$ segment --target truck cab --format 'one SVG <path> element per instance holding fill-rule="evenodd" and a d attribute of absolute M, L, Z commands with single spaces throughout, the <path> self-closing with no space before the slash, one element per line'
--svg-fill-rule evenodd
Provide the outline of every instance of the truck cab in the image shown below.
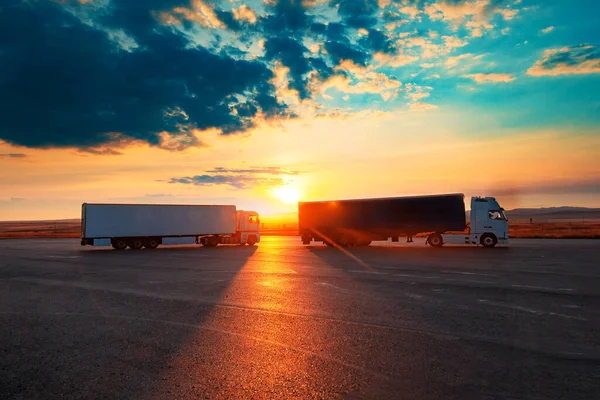
<path fill-rule="evenodd" d="M 237 210 L 237 232 L 240 237 L 240 244 L 246 244 L 253 245 L 260 242 L 260 221 L 259 214 L 254 211 L 249 211 Z"/>
<path fill-rule="evenodd" d="M 426 242 L 435 247 L 440 247 L 445 244 L 470 244 L 478 246 L 481 245 L 488 248 L 492 248 L 499 244 L 506 245 L 509 241 L 508 220 L 503 209 L 494 197 L 472 197 L 470 215 L 467 234 L 447 233 L 433 233 L 428 236 Z"/>
<path fill-rule="evenodd" d="M 508 220 L 503 209 L 494 197 L 473 197 L 471 200 L 471 206 L 469 236 L 471 240 L 475 244 L 481 244 L 486 247 L 493 247 L 497 244 L 508 244 Z"/>

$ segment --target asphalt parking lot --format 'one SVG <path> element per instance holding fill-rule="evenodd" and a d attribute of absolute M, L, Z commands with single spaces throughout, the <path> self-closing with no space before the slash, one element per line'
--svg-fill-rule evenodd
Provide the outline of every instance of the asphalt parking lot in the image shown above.
<path fill-rule="evenodd" d="M 212 248 L 177 246 L 141 251 L 82 247 L 77 239 L 0 240 L 0 397 L 9 399 L 91 398 L 138 399 L 188 398 L 274 398 L 531 399 L 590 399 L 600 397 L 600 242 L 592 240 L 513 240 L 508 248 L 487 249 L 461 246 L 432 249 L 416 239 L 414 244 L 377 242 L 371 247 L 340 250 L 319 245 L 303 246 L 297 237 L 266 237 L 255 247 L 223 246 Z"/>

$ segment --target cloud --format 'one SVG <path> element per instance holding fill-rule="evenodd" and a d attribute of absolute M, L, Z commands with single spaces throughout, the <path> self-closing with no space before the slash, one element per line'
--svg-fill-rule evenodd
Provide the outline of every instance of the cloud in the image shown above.
<path fill-rule="evenodd" d="M 451 36 L 443 36 L 444 41 L 447 47 L 452 48 L 462 47 L 468 44 L 467 42 L 457 37 Z"/>
<path fill-rule="evenodd" d="M 300 174 L 300 170 L 288 169 L 280 167 L 254 167 L 243 169 L 229 169 L 222 167 L 216 167 L 212 170 L 208 170 L 204 172 L 211 173 L 216 173 L 223 174 L 227 173 L 240 174 L 258 174 L 281 175 L 296 175 Z"/>
<path fill-rule="evenodd" d="M 165 24 L 182 24 L 183 20 L 190 22 L 194 22 L 201 25 L 201 26 L 213 28 L 220 28 L 224 27 L 224 23 L 220 20 L 214 10 L 213 6 L 207 4 L 201 0 L 191 0 L 191 7 L 187 7 L 181 6 L 175 7 L 171 10 L 158 13 L 159 19 Z"/>
<path fill-rule="evenodd" d="M 375 13 L 379 11 L 379 5 L 377 0 L 331 0 L 330 5 L 337 8 L 339 14 L 344 20 L 346 24 L 354 28 L 371 28 L 377 21 Z"/>
<path fill-rule="evenodd" d="M 23 158 L 27 157 L 27 155 L 23 153 L 6 153 L 4 154 L 0 154 L 0 158 Z"/>
<path fill-rule="evenodd" d="M 199 186 L 228 185 L 236 189 L 249 189 L 261 186 L 278 186 L 284 184 L 284 180 L 280 178 L 273 178 L 257 177 L 241 175 L 195 175 L 197 176 L 192 176 L 177 178 L 171 178 L 167 183 L 176 184 L 185 184 Z"/>
<path fill-rule="evenodd" d="M 600 51 L 595 47 L 591 45 L 577 45 L 579 46 L 556 48 L 558 49 L 548 49 L 544 51 L 542 59 L 538 60 L 534 65 L 527 70 L 527 73 L 532 76 L 553 76 L 579 74 L 585 74 L 600 73 Z"/>
<path fill-rule="evenodd" d="M 503 18 L 506 20 L 511 20 L 515 17 L 518 12 L 518 10 L 510 9 L 505 9 L 497 11 L 503 16 Z"/>
<path fill-rule="evenodd" d="M 457 65 L 461 60 L 474 56 L 470 53 L 466 53 L 457 56 L 453 56 L 449 57 L 446 61 L 446 65 L 449 69 Z"/>
<path fill-rule="evenodd" d="M 238 8 L 232 10 L 233 12 L 234 18 L 239 21 L 246 21 L 252 24 L 256 23 L 257 21 L 257 16 L 253 9 L 247 6 L 248 5 L 243 5 Z"/>
<path fill-rule="evenodd" d="M 501 8 L 501 5 L 506 1 L 502 0 L 444 0 L 426 5 L 424 9 L 426 13 L 432 21 L 442 20 L 448 22 L 455 31 L 462 25 L 471 31 L 471 36 L 475 37 L 479 37 L 483 36 L 485 30 L 490 30 L 495 27 L 490 21 L 494 14 L 500 14 L 506 20 L 511 20 L 519 11 L 507 8 Z"/>
<path fill-rule="evenodd" d="M 25 198 L 17 197 L 12 197 L 9 199 L 13 202 L 22 202 L 26 200 Z"/>
<path fill-rule="evenodd" d="M 405 65 L 409 64 L 418 60 L 418 57 L 401 53 L 394 54 L 378 53 L 374 53 L 373 60 L 378 63 L 382 65 L 386 65 L 395 68 L 401 67 Z"/>
<path fill-rule="evenodd" d="M 549 26 L 541 30 L 540 31 L 541 34 L 547 34 L 553 31 L 556 28 L 553 26 Z"/>
<path fill-rule="evenodd" d="M 386 74 L 373 72 L 356 73 L 357 83 L 354 83 L 350 77 L 343 75 L 335 75 L 326 80 L 321 86 L 321 91 L 324 92 L 330 88 L 335 88 L 341 92 L 346 93 L 368 93 L 379 94 L 384 101 L 397 97 L 398 92 L 398 88 L 403 84 L 399 81 L 389 77 Z"/>
<path fill-rule="evenodd" d="M 298 175 L 301 171 L 287 169 L 280 167 L 256 167 L 237 169 L 229 169 L 222 167 L 215 167 L 214 169 L 205 171 L 205 174 L 201 175 L 170 178 L 167 183 L 176 184 L 183 184 L 199 186 L 207 186 L 218 185 L 229 186 L 240 190 L 263 186 L 279 186 L 286 183 L 282 176 L 289 176 Z"/>
<path fill-rule="evenodd" d="M 87 149 L 110 144 L 115 132 L 127 138 L 160 147 L 166 131 L 170 137 L 189 141 L 193 130 L 215 129 L 224 134 L 234 134 L 252 129 L 259 118 L 270 119 L 285 118 L 291 115 L 286 105 L 276 102 L 274 88 L 269 82 L 274 73 L 262 62 L 236 59 L 194 44 L 189 37 L 157 20 L 151 10 L 173 11 L 184 1 L 169 0 L 162 2 L 155 0 L 142 3 L 114 0 L 99 11 L 91 5 L 79 5 L 78 14 L 55 2 L 24 2 L 17 0 L 5 0 L 0 15 L 0 37 L 5 38 L 0 45 L 0 87 L 0 139 L 10 143 L 30 147 L 73 147 Z M 138 45 L 133 49 L 123 49 L 110 35 L 116 28 Z M 192 2 L 202 14 L 202 2 Z M 183 146 L 164 146 L 176 150 Z"/>
<path fill-rule="evenodd" d="M 421 12 L 417 6 L 413 5 L 412 6 L 408 6 L 400 7 L 398 8 L 399 12 L 400 12 L 409 16 L 410 16 L 411 19 L 415 20 L 417 17 Z"/>
<path fill-rule="evenodd" d="M 430 91 L 434 89 L 430 86 L 423 86 L 416 84 L 411 83 L 407 83 L 405 87 L 405 93 L 406 91 L 405 97 L 416 103 L 421 99 L 426 98 L 430 96 Z"/>
<path fill-rule="evenodd" d="M 416 103 L 411 104 L 409 108 L 412 111 L 424 111 L 433 110 L 439 108 L 438 106 L 432 104 L 420 102 L 416 102 Z"/>
<path fill-rule="evenodd" d="M 514 81 L 515 79 L 511 74 L 503 73 L 478 73 L 474 74 L 468 74 L 463 76 L 473 79 L 476 83 L 480 84 L 489 83 L 506 83 Z"/>

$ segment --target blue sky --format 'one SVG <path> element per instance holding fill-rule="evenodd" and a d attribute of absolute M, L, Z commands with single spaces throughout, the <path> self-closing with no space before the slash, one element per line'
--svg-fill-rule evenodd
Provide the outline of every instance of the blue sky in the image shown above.
<path fill-rule="evenodd" d="M 577 159 L 581 165 L 568 176 L 549 170 L 520 181 L 514 175 L 505 179 L 530 187 L 545 187 L 559 175 L 560 187 L 585 187 L 585 199 L 576 191 L 572 201 L 600 206 L 597 191 L 600 170 L 588 161 L 600 154 L 600 30 L 597 23 L 600 7 L 597 1 L 469 0 L 252 0 L 152 0 L 141 2 L 118 0 L 4 0 L 0 8 L 0 165 L 30 177 L 19 186 L 5 171 L 0 177 L 0 187 L 6 194 L 0 201 L 0 209 L 22 208 L 31 197 L 56 202 L 100 199 L 100 192 L 115 190 L 108 182 L 97 183 L 96 191 L 74 191 L 65 199 L 43 186 L 57 176 L 34 171 L 32 165 L 51 165 L 70 176 L 62 185 L 79 181 L 69 170 L 82 162 L 97 165 L 136 165 L 147 171 L 152 157 L 168 159 L 170 176 L 130 176 L 135 182 L 148 181 L 132 198 L 154 190 L 180 200 L 182 192 L 172 193 L 175 186 L 204 191 L 193 199 L 229 199 L 232 189 L 241 200 L 304 179 L 303 191 L 319 197 L 362 194 L 348 190 L 329 191 L 315 177 L 312 193 L 306 171 L 322 168 L 331 160 L 301 157 L 296 153 L 302 136 L 310 137 L 309 130 L 331 139 L 327 155 L 361 160 L 360 148 L 385 158 L 392 147 L 418 153 L 425 145 L 417 137 L 424 131 L 447 149 L 498 140 L 504 145 L 501 161 L 527 168 L 545 136 L 568 141 L 571 155 L 558 154 L 560 145 L 545 150 L 560 162 L 569 163 L 581 149 L 586 155 Z M 391 195 L 422 190 L 434 186 L 407 185 L 408 177 L 402 175 L 389 182 Z M 267 131 L 290 138 L 274 150 L 262 133 Z M 344 137 L 343 132 L 358 126 L 379 126 L 379 131 L 356 132 L 357 137 Z M 509 151 L 523 141 L 530 144 L 529 153 L 513 157 Z M 476 183 L 448 185 L 449 191 L 476 190 Z M 272 148 L 271 152 L 260 151 L 261 158 L 239 154 L 252 148 Z M 227 153 L 216 161 L 214 155 L 238 145 L 237 153 Z M 547 197 L 534 203 L 545 206 L 562 199 Z M 439 175 L 422 178 L 430 185 L 440 184 Z M 192 155 L 194 159 L 177 170 L 177 161 Z M 461 165 L 447 166 L 458 177 Z M 305 153 L 315 146 L 306 144 Z"/>

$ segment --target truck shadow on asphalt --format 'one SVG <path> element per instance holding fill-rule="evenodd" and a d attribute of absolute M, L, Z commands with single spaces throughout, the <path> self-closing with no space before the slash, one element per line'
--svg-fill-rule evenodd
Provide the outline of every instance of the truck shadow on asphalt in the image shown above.
<path fill-rule="evenodd" d="M 323 245 L 309 245 L 304 247 L 313 252 L 319 252 L 325 254 L 331 253 L 332 254 L 341 253 L 383 255 L 423 255 L 439 257 L 446 256 L 450 254 L 455 255 L 463 254 L 468 255 L 494 254 L 496 252 L 503 252 L 510 251 L 510 247 L 506 246 L 498 246 L 494 248 L 486 248 L 482 246 L 470 246 L 466 245 L 462 246 L 444 246 L 440 248 L 434 248 L 430 246 L 421 245 L 411 246 L 390 246 L 373 244 L 373 245 L 361 247 L 330 247 Z"/>
<path fill-rule="evenodd" d="M 204 386 L 219 385 L 218 381 L 210 381 L 202 371 L 204 358 L 213 358 L 213 378 L 228 367 L 214 348 L 225 345 L 219 341 L 230 339 L 205 328 L 219 310 L 214 304 L 222 301 L 232 282 L 208 271 L 222 266 L 204 255 L 215 255 L 226 264 L 227 278 L 238 273 L 255 253 L 258 247 L 227 246 L 208 248 L 178 246 L 145 251 L 109 251 L 97 249 L 77 251 L 79 258 L 66 261 L 54 270 L 46 270 L 43 276 L 19 282 L 18 291 L 0 310 L 11 310 L 0 317 L 0 376 L 3 398 L 107 398 L 134 399 L 151 397 L 168 398 L 181 389 L 191 389 L 196 385 Z"/>

